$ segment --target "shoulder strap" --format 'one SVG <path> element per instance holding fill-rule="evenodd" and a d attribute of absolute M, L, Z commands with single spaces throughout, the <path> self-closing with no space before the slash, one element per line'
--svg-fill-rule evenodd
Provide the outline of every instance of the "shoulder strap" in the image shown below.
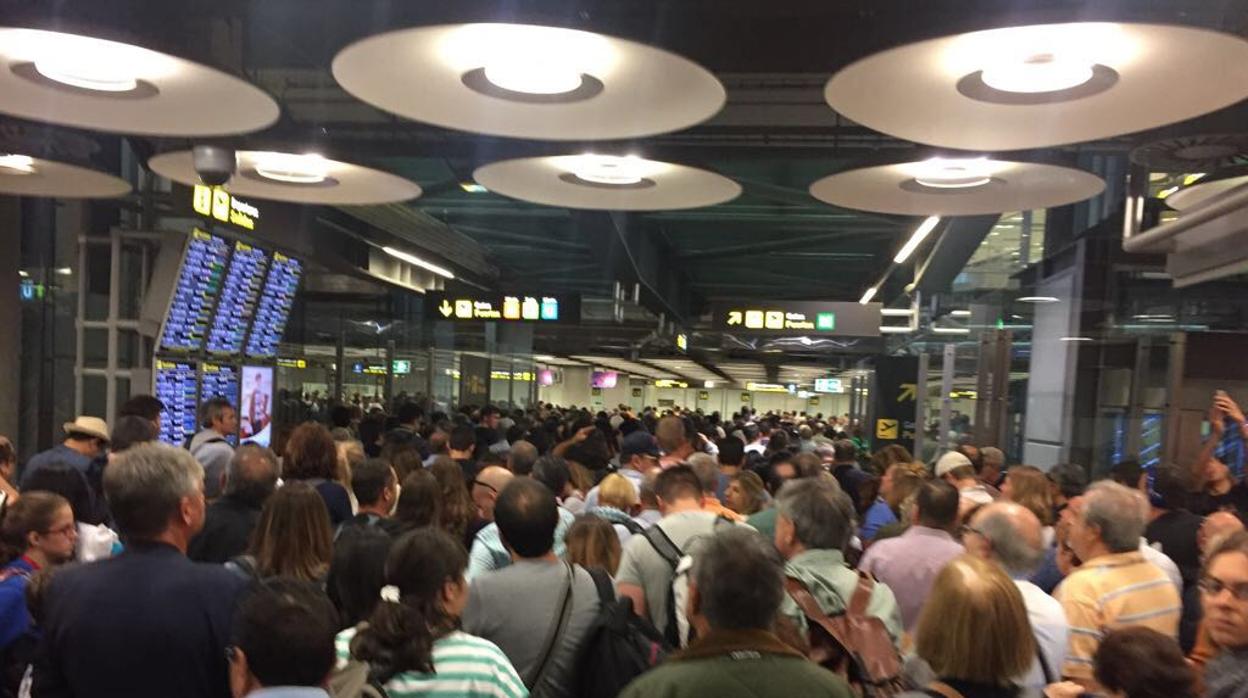
<path fill-rule="evenodd" d="M 793 577 L 785 577 L 785 588 L 789 595 L 802 611 L 806 617 L 826 628 L 830 619 L 817 602 L 804 583 Z M 841 637 L 835 637 L 839 641 Z"/>
<path fill-rule="evenodd" d="M 680 559 L 683 555 L 681 551 L 657 523 L 643 532 L 645 538 L 655 550 L 674 570 L 678 567 Z"/>
<path fill-rule="evenodd" d="M 594 582 L 599 596 L 600 604 L 604 607 L 611 603 L 616 599 L 616 595 L 614 587 L 609 576 L 604 570 L 594 567 L 587 567 L 586 570 L 590 575 Z"/>
<path fill-rule="evenodd" d="M 867 574 L 858 570 L 858 582 L 847 609 L 848 613 L 855 616 L 864 616 L 872 595 L 874 587 L 874 580 Z"/>
<path fill-rule="evenodd" d="M 631 519 L 625 519 L 617 523 L 619 523 L 624 526 L 631 534 L 635 535 L 643 532 L 645 528 L 635 521 Z"/>
<path fill-rule="evenodd" d="M 525 682 L 530 691 L 538 685 L 542 677 L 559 638 L 563 633 L 569 614 L 575 577 L 575 569 L 565 561 L 564 566 L 568 574 L 568 580 L 563 592 L 560 607 L 560 612 L 549 629 L 542 653 L 530 680 Z"/>
<path fill-rule="evenodd" d="M 1036 654 L 1046 686 L 1060 680 L 1054 674 L 1045 657 L 1042 649 L 1040 643 L 1036 642 Z"/>

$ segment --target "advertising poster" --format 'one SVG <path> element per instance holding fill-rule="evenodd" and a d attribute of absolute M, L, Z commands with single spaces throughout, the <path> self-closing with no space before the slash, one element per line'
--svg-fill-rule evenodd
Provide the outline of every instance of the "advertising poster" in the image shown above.
<path fill-rule="evenodd" d="M 239 414 L 240 443 L 250 442 L 265 446 L 270 446 L 272 435 L 273 385 L 273 371 L 272 367 L 244 366 L 242 370 L 242 384 Z"/>

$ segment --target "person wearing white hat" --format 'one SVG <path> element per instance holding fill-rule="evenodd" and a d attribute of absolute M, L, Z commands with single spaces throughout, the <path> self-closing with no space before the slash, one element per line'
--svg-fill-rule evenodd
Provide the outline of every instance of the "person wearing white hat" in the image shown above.
<path fill-rule="evenodd" d="M 87 416 L 79 416 L 74 421 L 65 423 L 63 427 L 66 437 L 62 443 L 53 448 L 35 455 L 27 463 L 20 477 L 22 484 L 26 481 L 30 474 L 42 468 L 54 465 L 65 465 L 73 467 L 86 475 L 95 460 L 104 456 L 109 442 L 109 426 L 102 418 Z"/>
<path fill-rule="evenodd" d="M 965 455 L 956 451 L 948 451 L 937 460 L 935 467 L 935 476 L 944 480 L 958 489 L 961 499 L 970 505 L 984 505 L 993 503 L 992 495 L 977 478 L 973 462 Z"/>

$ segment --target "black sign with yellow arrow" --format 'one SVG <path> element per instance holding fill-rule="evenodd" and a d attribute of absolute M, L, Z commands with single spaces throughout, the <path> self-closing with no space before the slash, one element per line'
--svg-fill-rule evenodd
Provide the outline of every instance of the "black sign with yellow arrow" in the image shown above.
<path fill-rule="evenodd" d="M 425 314 L 428 319 L 456 322 L 486 322 L 552 324 L 579 324 L 581 313 L 581 300 L 579 295 L 538 293 L 492 294 L 429 292 L 425 298 Z"/>
<path fill-rule="evenodd" d="M 875 361 L 875 389 L 872 394 L 873 420 L 870 431 L 873 438 L 873 449 L 877 450 L 887 445 L 898 444 L 913 452 L 916 422 L 918 358 L 913 356 L 878 357 Z"/>

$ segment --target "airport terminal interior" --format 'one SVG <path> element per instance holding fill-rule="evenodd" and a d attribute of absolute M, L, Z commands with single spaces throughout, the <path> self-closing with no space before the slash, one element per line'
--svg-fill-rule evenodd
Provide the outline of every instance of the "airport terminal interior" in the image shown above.
<path fill-rule="evenodd" d="M 939 477 L 949 452 L 1050 473 L 1078 471 L 1086 483 L 1115 476 L 1126 463 L 1151 495 L 1156 472 L 1178 470 L 1194 492 L 1214 458 L 1239 482 L 1247 453 L 1238 402 L 1248 401 L 1248 1 L 902 0 L 512 0 L 223 0 L 48 2 L 0 0 L 0 286 L 0 434 L 14 464 L 0 493 L 15 500 L 32 459 L 83 433 L 106 444 L 147 395 L 159 400 L 152 439 L 185 451 L 205 428 L 232 449 L 253 442 L 289 462 L 311 421 L 378 457 L 395 427 L 409 428 L 429 459 L 465 424 L 476 428 L 474 466 L 510 466 L 508 451 L 521 440 L 564 456 L 597 431 L 606 451 L 571 469 L 578 497 L 640 450 L 629 433 L 657 432 L 656 458 L 671 459 L 661 420 L 677 417 L 706 452 L 736 435 L 769 459 L 784 446 L 839 458 L 845 442 L 865 478 L 895 482 L 873 457 L 895 446 Z M 234 410 L 228 428 L 213 421 L 213 404 Z M 770 503 L 774 460 L 758 467 Z M 533 695 L 580 695 L 537 685 Z M 470 495 L 485 485 L 465 470 Z"/>

